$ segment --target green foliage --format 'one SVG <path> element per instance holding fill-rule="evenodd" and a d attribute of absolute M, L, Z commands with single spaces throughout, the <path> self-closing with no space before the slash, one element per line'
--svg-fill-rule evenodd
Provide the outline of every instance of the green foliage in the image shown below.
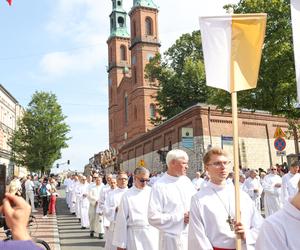
<path fill-rule="evenodd" d="M 61 106 L 57 103 L 57 99 L 55 95 L 47 92 L 35 92 L 21 120 L 18 121 L 17 128 L 9 141 L 12 151 L 12 161 L 19 165 L 26 166 L 31 171 L 35 172 L 40 171 L 43 173 L 50 170 L 54 162 L 61 157 L 61 149 L 68 147 L 66 141 L 70 139 L 66 136 L 70 130 L 68 125 L 63 121 L 67 118 L 62 113 Z"/>
<path fill-rule="evenodd" d="M 185 34 L 180 37 L 171 48 L 168 49 L 164 55 L 163 60 L 160 54 L 151 59 L 149 63 L 146 67 L 146 77 L 150 79 L 150 81 L 159 81 L 159 89 L 156 98 L 158 105 L 158 112 L 161 116 L 155 120 L 154 123 L 159 123 L 165 119 L 169 119 L 180 112 L 193 105 L 200 102 L 206 102 L 207 98 L 207 88 L 205 84 L 205 79 L 203 57 L 201 43 L 200 32 L 196 31 L 191 34 Z"/>

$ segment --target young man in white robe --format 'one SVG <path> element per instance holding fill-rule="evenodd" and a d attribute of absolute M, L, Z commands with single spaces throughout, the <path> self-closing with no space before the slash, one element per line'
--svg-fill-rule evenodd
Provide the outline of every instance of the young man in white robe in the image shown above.
<path fill-rule="evenodd" d="M 249 195 L 240 190 L 241 222 L 235 222 L 235 196 L 234 185 L 226 183 L 226 177 L 231 169 L 227 154 L 223 149 L 217 148 L 213 148 L 205 154 L 203 159 L 205 169 L 210 177 L 210 180 L 205 188 L 201 189 L 197 194 L 192 197 L 190 213 L 190 220 L 188 242 L 188 250 L 205 249 L 205 250 L 220 249 L 235 249 L 236 243 L 237 233 L 242 240 L 242 249 L 254 249 L 260 226 L 263 222 L 263 218 L 255 207 Z"/>
<path fill-rule="evenodd" d="M 106 218 L 103 213 L 104 210 L 105 200 L 109 192 L 113 190 L 117 187 L 116 176 L 111 175 L 113 174 L 109 174 L 105 176 L 106 181 L 106 185 L 101 189 L 98 199 L 98 204 L 96 210 L 96 211 L 99 215 L 100 225 L 100 231 L 104 233 L 100 233 L 99 236 L 100 239 L 104 239 L 104 235 L 105 235 L 107 230 L 108 230 L 109 225 L 109 221 Z"/>
<path fill-rule="evenodd" d="M 263 181 L 262 184 L 264 192 L 264 199 L 265 217 L 267 217 L 276 212 L 282 207 L 282 193 L 281 195 L 282 180 L 280 176 L 278 175 L 276 166 L 271 166 L 270 171 L 270 173 L 265 176 Z"/>
<path fill-rule="evenodd" d="M 89 206 L 90 204 L 88 198 L 89 189 L 89 185 L 86 180 L 86 176 L 82 176 L 81 180 L 81 184 L 79 188 L 80 198 L 80 211 L 81 225 L 81 229 L 85 229 L 90 227 L 89 218 Z"/>
<path fill-rule="evenodd" d="M 189 219 L 190 202 L 191 198 L 196 192 L 196 190 L 190 179 L 185 175 L 188 167 L 188 156 L 185 151 L 178 149 L 173 150 L 169 151 L 166 157 L 166 161 L 168 168 L 166 173 L 154 183 L 151 193 L 148 211 L 148 215 L 149 223 L 160 231 L 160 241 L 159 250 L 187 250 L 187 238 Z"/>
<path fill-rule="evenodd" d="M 285 250 L 298 250 L 300 247 L 300 239 L 299 235 L 300 221 L 300 181 L 298 181 L 298 191 L 296 195 L 288 200 L 284 205 L 282 209 L 267 218 L 264 222 L 260 230 L 256 245 L 256 250 L 272 250 L 276 249 Z"/>
<path fill-rule="evenodd" d="M 257 178 L 257 173 L 255 169 L 251 169 L 249 172 L 249 176 L 245 181 L 243 186 L 243 190 L 248 194 L 253 201 L 257 210 L 261 211 L 261 196 L 263 189 L 262 184 L 261 186 L 259 178 Z"/>
<path fill-rule="evenodd" d="M 127 174 L 124 172 L 120 172 L 117 177 L 117 188 L 110 192 L 109 192 L 107 197 L 105 201 L 104 210 L 104 214 L 108 220 L 110 224 L 106 234 L 105 250 L 116 250 L 116 247 L 112 245 L 113 236 L 116 223 L 116 218 L 119 207 L 122 197 L 127 190 L 128 178 Z"/>
<path fill-rule="evenodd" d="M 69 188 L 69 192 L 71 193 L 70 204 L 70 213 L 74 215 L 76 214 L 76 193 L 75 191 L 78 184 L 79 183 L 78 176 L 75 175 L 73 178 L 73 181 Z"/>
<path fill-rule="evenodd" d="M 117 250 L 158 250 L 158 246 L 159 234 L 158 230 L 150 225 L 148 219 L 148 206 L 151 189 L 147 184 L 150 181 L 149 176 L 149 170 L 143 167 L 139 167 L 135 169 L 133 179 L 134 184 L 123 196 L 118 210 L 115 229 L 113 239 L 113 245 L 117 246 Z"/>
<path fill-rule="evenodd" d="M 88 216 L 89 214 L 90 233 L 90 237 L 94 237 L 94 233 L 98 234 L 98 237 L 100 237 L 100 233 L 102 234 L 104 233 L 103 228 L 104 227 L 100 227 L 100 224 L 99 213 L 97 213 L 96 209 L 98 205 L 98 201 L 100 193 L 104 185 L 102 182 L 102 178 L 98 176 L 93 176 L 95 184 L 95 186 L 91 188 L 89 188 L 88 197 L 89 203 L 90 203 L 89 207 L 89 211 Z"/>
<path fill-rule="evenodd" d="M 72 182 L 72 176 L 70 172 L 69 174 L 68 172 L 67 177 L 64 181 L 65 190 L 66 194 L 66 202 L 68 206 L 69 209 L 71 206 L 71 196 L 72 194 L 70 188 L 72 184 L 73 180 Z"/>
<path fill-rule="evenodd" d="M 299 170 L 299 166 L 298 161 L 296 161 L 292 163 L 289 169 L 289 172 L 282 177 L 282 196 L 283 202 L 290 200 L 288 199 L 294 197 L 298 191 L 298 190 L 297 186 L 300 175 L 298 172 Z"/>

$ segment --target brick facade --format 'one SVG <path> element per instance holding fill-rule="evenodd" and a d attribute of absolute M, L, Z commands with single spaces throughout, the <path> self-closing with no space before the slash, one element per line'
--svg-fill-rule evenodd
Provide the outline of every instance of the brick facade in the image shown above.
<path fill-rule="evenodd" d="M 232 137 L 232 122 L 231 113 L 227 112 L 223 113 L 214 107 L 199 104 L 188 109 L 143 135 L 129 141 L 123 145 L 119 152 L 121 160 L 121 169 L 128 171 L 133 171 L 135 167 L 139 165 L 140 160 L 144 160 L 146 166 L 151 171 L 162 171 L 165 167 L 160 160 L 158 151 L 179 148 L 183 149 L 188 153 L 190 158 L 188 175 L 192 177 L 196 170 L 201 170 L 203 167 L 202 159 L 204 154 L 210 146 L 217 146 L 222 147 L 228 151 L 231 159 L 233 160 L 233 146 L 222 141 L 222 136 Z M 238 113 L 239 121 L 239 160 L 242 167 L 267 169 L 271 165 L 281 162 L 281 157 L 276 156 L 276 151 L 274 147 L 274 134 L 277 127 L 281 127 L 285 131 L 288 126 L 285 119 L 277 116 L 273 116 L 267 112 L 255 112 L 243 111 Z M 182 144 L 182 128 L 192 128 L 193 134 L 193 148 L 185 148 Z M 286 139 L 287 145 L 285 150 L 287 154 L 294 153 L 294 139 Z M 282 159 L 286 162 L 286 156 Z"/>

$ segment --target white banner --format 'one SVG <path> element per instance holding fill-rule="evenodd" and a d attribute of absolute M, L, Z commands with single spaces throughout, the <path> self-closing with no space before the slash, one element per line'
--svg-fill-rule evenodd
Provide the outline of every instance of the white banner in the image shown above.
<path fill-rule="evenodd" d="M 300 1 L 298 0 L 291 0 L 291 15 L 292 19 L 293 37 L 294 52 L 295 66 L 296 73 L 297 91 L 297 96 L 298 104 L 300 101 Z"/>

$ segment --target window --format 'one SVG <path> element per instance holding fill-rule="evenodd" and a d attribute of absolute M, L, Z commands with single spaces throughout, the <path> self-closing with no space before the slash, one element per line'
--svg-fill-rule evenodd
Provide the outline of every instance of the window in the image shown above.
<path fill-rule="evenodd" d="M 156 116 L 156 109 L 155 104 L 151 103 L 153 104 L 150 104 L 150 118 L 155 118 Z"/>
<path fill-rule="evenodd" d="M 138 83 L 137 82 L 137 76 L 136 67 L 133 67 L 132 72 L 132 79 L 134 84 Z"/>
<path fill-rule="evenodd" d="M 136 23 L 134 19 L 133 24 L 133 37 L 136 37 Z"/>
<path fill-rule="evenodd" d="M 120 48 L 120 59 L 124 61 L 128 60 L 127 59 L 126 48 L 124 45 L 121 45 Z"/>
<path fill-rule="evenodd" d="M 137 108 L 138 107 L 134 106 L 134 119 L 136 122 L 137 118 Z"/>
<path fill-rule="evenodd" d="M 110 64 L 112 61 L 112 48 L 110 46 L 109 59 Z"/>
<path fill-rule="evenodd" d="M 145 20 L 145 31 L 146 35 L 151 35 L 153 34 L 152 27 L 152 19 L 149 17 L 148 16 Z"/>
<path fill-rule="evenodd" d="M 125 125 L 129 124 L 128 123 L 128 98 L 127 93 L 125 93 L 124 100 L 124 105 L 125 113 L 124 111 L 125 119 Z"/>
<path fill-rule="evenodd" d="M 118 21 L 119 27 L 122 27 L 120 28 L 124 27 L 124 18 L 122 17 L 118 17 Z"/>

